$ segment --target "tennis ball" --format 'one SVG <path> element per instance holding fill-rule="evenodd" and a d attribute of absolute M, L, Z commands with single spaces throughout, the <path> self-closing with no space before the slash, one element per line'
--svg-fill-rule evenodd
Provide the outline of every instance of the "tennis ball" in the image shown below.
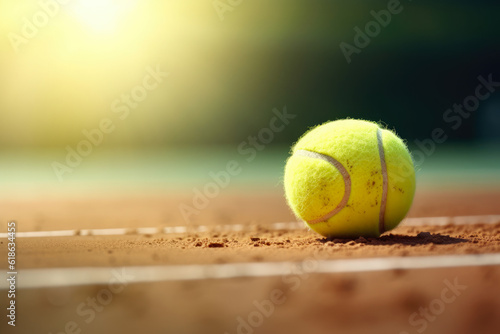
<path fill-rule="evenodd" d="M 415 189 L 415 173 L 411 156 L 404 142 L 390 130 L 383 129 L 373 122 L 351 119 L 345 119 L 325 123 L 312 129 L 304 134 L 293 147 L 285 167 L 284 184 L 287 202 L 297 217 L 301 219 L 313 230 L 326 237 L 357 237 L 361 236 L 376 237 L 383 233 L 396 227 L 408 212 L 413 200 Z"/>

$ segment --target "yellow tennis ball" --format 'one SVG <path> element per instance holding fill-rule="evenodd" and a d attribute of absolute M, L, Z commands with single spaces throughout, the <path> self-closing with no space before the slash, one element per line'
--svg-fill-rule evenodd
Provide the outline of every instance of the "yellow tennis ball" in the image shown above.
<path fill-rule="evenodd" d="M 411 156 L 404 142 L 393 132 L 379 127 L 375 122 L 351 119 L 345 119 L 325 123 L 305 133 L 292 148 L 292 154 L 287 161 L 285 169 L 284 180 L 286 198 L 295 215 L 304 221 L 309 227 L 323 236 L 332 237 L 355 237 L 364 236 L 375 237 L 397 226 L 407 213 L 412 203 L 415 190 L 415 173 Z"/>

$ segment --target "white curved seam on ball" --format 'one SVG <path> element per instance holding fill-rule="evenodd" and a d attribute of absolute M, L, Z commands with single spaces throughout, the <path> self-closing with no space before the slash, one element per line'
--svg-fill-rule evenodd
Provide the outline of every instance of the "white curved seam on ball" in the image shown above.
<path fill-rule="evenodd" d="M 381 170 L 383 181 L 382 195 L 379 216 L 379 233 L 381 234 L 386 231 L 385 224 L 385 216 L 387 199 L 388 187 L 388 179 L 387 168 L 384 149 L 383 146 L 382 131 L 379 127 L 377 130 L 377 137 L 378 147 L 381 165 Z"/>
<path fill-rule="evenodd" d="M 294 154 L 301 156 L 315 159 L 319 159 L 327 162 L 334 166 L 338 170 L 342 176 L 344 181 L 345 188 L 344 195 L 342 199 L 335 209 L 331 211 L 325 215 L 319 218 L 313 220 L 307 221 L 309 224 L 313 224 L 327 221 L 345 207 L 347 203 L 350 196 L 351 188 L 351 183 L 350 176 L 348 172 L 344 166 L 337 160 L 330 156 L 306 150 L 297 150 Z"/>

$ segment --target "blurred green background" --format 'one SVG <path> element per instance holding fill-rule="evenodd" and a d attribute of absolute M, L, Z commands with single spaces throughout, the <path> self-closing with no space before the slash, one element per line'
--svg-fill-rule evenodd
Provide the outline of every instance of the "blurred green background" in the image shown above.
<path fill-rule="evenodd" d="M 63 5 L 55 0 L 14 1 L 0 2 L 0 78 L 0 181 L 6 189 L 47 190 L 59 188 L 90 187 L 149 186 L 172 190 L 207 182 L 209 172 L 223 170 L 229 160 L 237 160 L 243 169 L 231 184 L 280 186 L 282 170 L 290 146 L 307 128 L 326 121 L 348 117 L 380 121 L 405 139 L 413 151 L 421 151 L 417 163 L 420 182 L 428 185 L 445 184 L 451 186 L 464 184 L 498 187 L 500 178 L 500 95 L 495 90 L 472 112 L 452 122 L 444 117 L 447 110 L 475 93 L 479 75 L 500 83 L 500 3 L 493 1 L 387 1 L 264 0 L 239 1 L 186 0 L 182 1 L 75 0 Z M 387 11 L 388 6 L 397 6 L 399 13 L 390 15 L 390 22 L 371 35 L 367 47 L 359 47 L 348 62 L 340 47 L 342 42 L 355 46 L 356 27 L 363 31 L 374 18 L 373 12 Z M 83 132 L 97 129 L 108 118 L 114 128 L 84 152 L 90 152 L 70 170 L 55 172 L 54 162 L 67 166 L 67 154 L 87 139 Z M 240 146 L 251 147 L 249 136 L 259 136 L 275 116 L 273 109 L 282 110 L 286 107 L 288 113 L 296 116 L 257 149 L 254 159 L 248 161 Z M 147 77 L 156 68 L 169 73 L 150 89 L 141 90 Z M 429 144 L 435 128 L 441 128 L 447 137 L 443 142 Z M 126 106 L 125 97 L 134 93 L 139 99 Z"/>

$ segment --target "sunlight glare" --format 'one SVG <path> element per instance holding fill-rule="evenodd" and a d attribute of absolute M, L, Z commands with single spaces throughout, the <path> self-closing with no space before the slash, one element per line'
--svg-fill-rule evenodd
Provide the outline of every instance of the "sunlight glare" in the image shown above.
<path fill-rule="evenodd" d="M 127 12 L 133 9 L 135 1 L 131 0 L 127 1 L 109 0 L 80 0 L 73 5 L 73 13 L 81 22 L 94 31 L 100 33 L 111 33 L 116 29 L 119 22 Z"/>

